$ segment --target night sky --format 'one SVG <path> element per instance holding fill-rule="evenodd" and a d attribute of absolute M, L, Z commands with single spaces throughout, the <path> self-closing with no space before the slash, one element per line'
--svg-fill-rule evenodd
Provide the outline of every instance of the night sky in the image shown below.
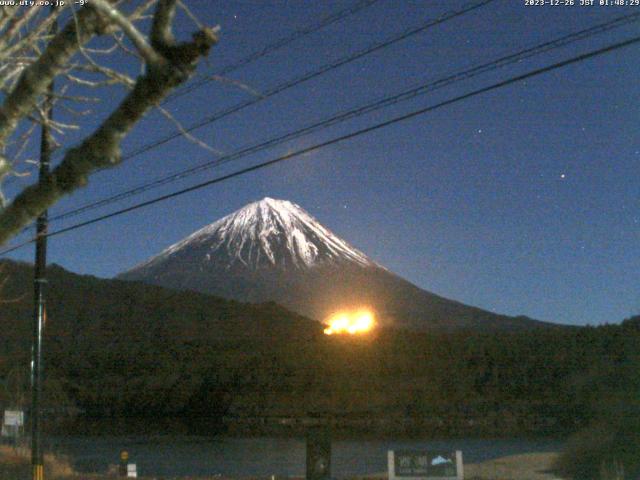
<path fill-rule="evenodd" d="M 615 323 L 640 312 L 640 46 L 635 45 L 486 93 L 265 169 L 50 239 L 48 260 L 75 272 L 111 278 L 203 226 L 249 203 L 267 196 L 295 201 L 331 230 L 391 270 L 430 292 L 496 312 L 572 324 Z M 329 72 L 193 132 L 222 154 L 277 136 L 337 113 L 626 14 L 640 13 L 640 7 L 598 6 L 525 6 L 525 0 L 499 0 Z M 455 0 L 424 1 L 379 0 L 369 7 L 291 44 L 165 105 L 185 126 L 278 85 L 471 2 Z M 53 230 L 309 146 L 540 67 L 640 34 L 639 21 L 326 129 L 112 205 L 52 224 Z M 355 1 L 226 1 L 194 0 L 187 3 L 204 23 L 221 26 L 222 38 L 199 73 L 212 73 L 332 13 L 351 6 Z M 215 158 L 214 154 L 182 137 L 93 176 L 87 187 L 55 206 L 52 215 Z M 172 132 L 175 127 L 159 115 L 151 114 L 125 142 L 125 153 Z M 12 258 L 32 261 L 32 245 L 12 254 Z M 182 17 L 178 24 L 183 35 L 195 28 Z M 33 180 L 28 178 L 14 181 L 9 193 Z"/>

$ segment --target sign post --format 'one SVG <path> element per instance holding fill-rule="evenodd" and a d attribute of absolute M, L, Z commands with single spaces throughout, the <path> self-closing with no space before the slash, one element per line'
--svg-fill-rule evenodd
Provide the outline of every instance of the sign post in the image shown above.
<path fill-rule="evenodd" d="M 5 410 L 4 415 L 1 432 L 1 437 L 9 437 L 15 447 L 17 444 L 17 439 L 22 435 L 24 426 L 24 412 L 21 410 Z"/>
<path fill-rule="evenodd" d="M 135 463 L 130 463 L 128 464 L 127 465 L 127 477 L 132 478 L 137 478 L 137 467 Z"/>
<path fill-rule="evenodd" d="M 4 410 L 4 416 L 3 425 L 7 426 L 11 426 L 20 427 L 24 426 L 24 412 L 21 410 Z"/>
<path fill-rule="evenodd" d="M 457 451 L 453 452 L 433 451 L 400 450 L 396 451 L 388 451 L 389 480 L 463 480 L 463 472 L 462 451 Z"/>

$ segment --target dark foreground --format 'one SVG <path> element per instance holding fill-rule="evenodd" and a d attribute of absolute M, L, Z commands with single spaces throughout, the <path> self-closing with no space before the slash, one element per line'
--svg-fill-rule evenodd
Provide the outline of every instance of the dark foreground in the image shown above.
<path fill-rule="evenodd" d="M 509 456 L 478 463 L 465 465 L 465 479 L 474 480 L 558 480 L 561 479 L 552 472 L 552 467 L 556 457 L 556 453 L 532 453 Z M 110 472 L 106 474 L 95 474 L 79 473 L 72 468 L 68 461 L 61 457 L 55 457 L 49 454 L 45 461 L 45 478 L 56 480 L 105 480 L 118 478 L 115 473 L 115 465 L 111 466 Z M 30 477 L 29 452 L 25 450 L 18 451 L 8 447 L 0 447 L 0 477 L 4 480 L 22 480 Z M 137 477 L 142 479 L 169 480 L 225 480 L 231 477 L 225 477 L 217 476 L 145 477 Z M 347 477 L 357 479 L 378 479 L 383 480 L 387 478 L 386 472 L 372 475 Z M 287 477 L 292 479 L 301 477 Z"/>

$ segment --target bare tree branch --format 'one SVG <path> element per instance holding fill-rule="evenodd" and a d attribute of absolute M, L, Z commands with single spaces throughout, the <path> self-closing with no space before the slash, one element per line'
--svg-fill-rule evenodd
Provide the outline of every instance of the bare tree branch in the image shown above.
<path fill-rule="evenodd" d="M 47 32 L 51 24 L 54 22 L 61 12 L 61 9 L 57 9 L 56 11 L 51 13 L 39 24 L 34 28 L 30 30 L 28 34 L 18 41 L 9 46 L 5 43 L 0 43 L 0 47 L 2 50 L 2 58 L 6 58 L 22 50 L 26 47 L 35 45 L 35 40 L 44 38 L 44 32 Z M 3 37 L 7 43 L 12 38 L 3 32 Z"/>
<path fill-rule="evenodd" d="M 92 6 L 98 9 L 117 25 L 118 25 L 131 41 L 148 64 L 158 63 L 162 61 L 162 57 L 148 44 L 144 36 L 130 21 L 108 2 L 104 0 L 92 0 Z"/>
<path fill-rule="evenodd" d="M 176 0 L 159 0 L 158 6 L 154 16 L 150 38 L 151 38 L 151 43 L 155 49 L 161 51 L 167 47 L 175 45 L 175 39 L 172 32 L 172 25 L 175 14 Z"/>
<path fill-rule="evenodd" d="M 224 152 L 214 148 L 205 142 L 189 132 L 185 128 L 180 121 L 173 116 L 168 110 L 159 105 L 156 105 L 156 108 L 170 121 L 175 125 L 178 130 L 187 140 L 216 155 L 217 156 L 221 156 Z"/>
<path fill-rule="evenodd" d="M 77 17 L 77 21 L 70 21 L 62 31 L 53 38 L 41 56 L 32 64 L 25 68 L 17 84 L 5 100 L 0 110 L 0 146 L 4 145 L 7 139 L 15 130 L 19 121 L 27 115 L 35 106 L 40 96 L 44 93 L 55 76 L 63 70 L 65 65 L 78 50 L 80 46 L 88 41 L 94 35 L 105 32 L 110 25 L 100 15 L 96 9 L 83 7 Z"/>
<path fill-rule="evenodd" d="M 67 151 L 61 162 L 53 170 L 46 183 L 33 185 L 22 191 L 4 210 L 0 210 L 0 244 L 18 232 L 33 219 L 63 196 L 86 184 L 91 173 L 99 169 L 110 167 L 120 162 L 120 145 L 122 140 L 149 109 L 158 104 L 177 86 L 187 80 L 193 73 L 200 58 L 205 57 L 217 40 L 217 29 L 204 28 L 194 33 L 192 41 L 176 43 L 172 33 L 171 25 L 175 10 L 176 0 L 159 0 L 153 19 L 150 37 L 151 45 L 159 59 L 147 63 L 145 72 L 137 78 L 132 89 L 118 106 L 98 128 L 79 145 Z M 94 34 L 109 32 L 110 24 L 122 28 L 122 23 L 112 15 L 106 16 L 99 14 L 102 10 L 98 8 L 82 8 L 78 13 L 76 21 L 69 24 L 53 38 L 42 56 L 33 64 L 25 69 L 18 83 L 0 111 L 0 146 L 15 129 L 19 119 L 25 117 L 35 107 L 37 100 L 54 76 L 64 71 L 64 66 Z"/>
<path fill-rule="evenodd" d="M 129 16 L 129 21 L 135 21 L 144 17 L 146 13 L 158 0 L 147 0 L 133 11 Z"/>

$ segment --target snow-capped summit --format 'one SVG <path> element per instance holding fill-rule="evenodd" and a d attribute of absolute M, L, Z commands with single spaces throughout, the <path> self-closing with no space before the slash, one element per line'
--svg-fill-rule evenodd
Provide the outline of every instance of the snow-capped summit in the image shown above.
<path fill-rule="evenodd" d="M 149 260 L 120 275 L 120 279 L 140 281 L 176 289 L 197 291 L 246 302 L 273 301 L 302 314 L 321 321 L 341 309 L 366 307 L 377 314 L 376 323 L 425 330 L 448 330 L 457 328 L 508 329 L 526 328 L 538 323 L 531 320 L 505 317 L 447 299 L 421 289 L 387 270 L 335 235 L 299 206 L 289 201 L 266 198 L 248 205 L 195 232 Z"/>
<path fill-rule="evenodd" d="M 332 233 L 298 205 L 286 200 L 267 198 L 254 202 L 197 231 L 163 251 L 157 256 L 134 268 L 134 271 L 148 269 L 173 257 L 188 256 L 190 263 L 196 262 L 209 263 L 214 262 L 228 269 L 240 266 L 253 270 L 264 268 L 310 268 L 315 266 L 331 264 L 353 263 L 362 266 L 372 266 L 376 264 L 365 255 Z"/>

